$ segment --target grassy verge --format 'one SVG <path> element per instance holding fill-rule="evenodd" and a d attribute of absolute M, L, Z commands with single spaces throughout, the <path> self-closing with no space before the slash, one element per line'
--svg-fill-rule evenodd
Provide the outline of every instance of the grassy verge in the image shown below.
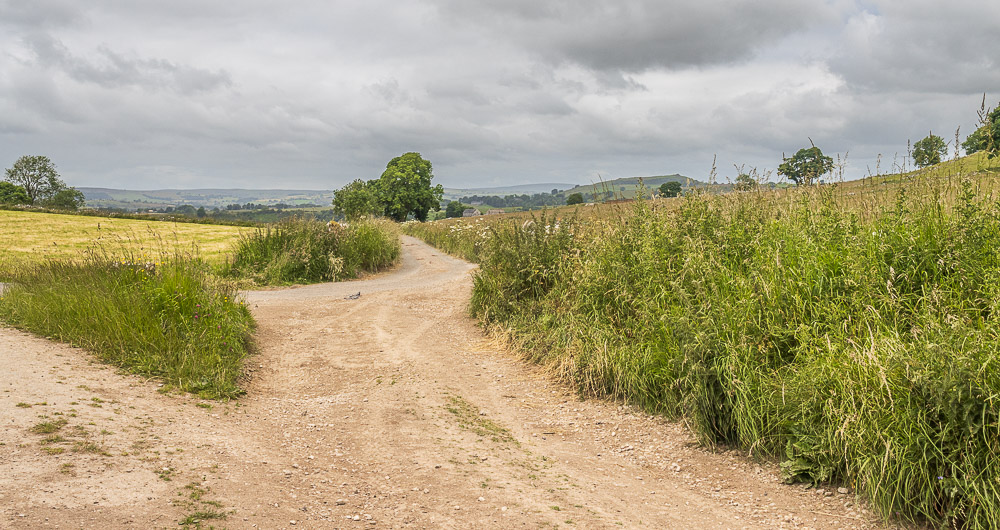
<path fill-rule="evenodd" d="M 363 220 L 344 227 L 335 224 L 329 227 L 322 222 L 300 219 L 290 219 L 243 235 L 235 245 L 232 259 L 222 269 L 223 276 L 246 278 L 260 285 L 272 285 L 334 281 L 358 276 L 361 272 L 374 272 L 391 266 L 399 258 L 400 246 L 396 224 L 381 220 Z"/>
<path fill-rule="evenodd" d="M 867 496 L 884 516 L 961 528 L 1000 527 L 1000 204 L 995 197 L 996 178 L 986 172 L 966 178 L 901 179 L 804 190 L 687 197 L 677 207 L 657 208 L 638 202 L 630 214 L 583 221 L 542 219 L 531 223 L 498 221 L 478 243 L 472 310 L 484 323 L 511 334 L 536 361 L 550 365 L 586 393 L 613 396 L 659 412 L 683 417 L 704 443 L 737 446 L 759 455 L 778 459 L 788 481 L 848 483 Z"/>
<path fill-rule="evenodd" d="M 237 383 L 242 370 L 241 363 L 251 348 L 254 323 L 249 311 L 240 301 L 234 289 L 212 277 L 206 265 L 199 260 L 181 254 L 149 256 L 123 249 L 112 253 L 91 251 L 85 260 L 52 260 L 16 269 L 11 282 L 0 296 L 0 322 L 37 334 L 86 348 L 103 360 L 132 372 L 161 378 L 168 386 L 196 393 L 205 398 L 228 399 L 242 393 Z"/>

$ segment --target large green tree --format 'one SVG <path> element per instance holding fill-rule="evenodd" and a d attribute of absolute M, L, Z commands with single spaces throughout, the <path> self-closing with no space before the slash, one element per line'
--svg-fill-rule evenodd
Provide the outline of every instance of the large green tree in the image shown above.
<path fill-rule="evenodd" d="M 61 180 L 53 162 L 47 156 L 39 156 L 27 155 L 19 158 L 11 168 L 6 169 L 6 181 L 23 188 L 33 203 L 41 202 L 54 196 L 61 190 L 66 188 L 65 183 Z"/>
<path fill-rule="evenodd" d="M 374 184 L 357 179 L 334 192 L 333 206 L 335 214 L 344 216 L 350 222 L 379 212 L 380 207 Z"/>
<path fill-rule="evenodd" d="M 947 155 L 947 143 L 939 136 L 929 133 L 928 136 L 914 143 L 913 148 L 913 155 L 914 163 L 919 167 L 925 167 L 940 163 L 943 157 Z"/>
<path fill-rule="evenodd" d="M 987 158 L 993 158 L 1000 155 L 1000 103 L 995 109 L 989 109 L 985 107 L 985 98 L 984 104 L 980 111 L 980 119 L 981 125 L 977 130 L 970 134 L 962 145 L 967 154 L 971 154 L 982 151 L 987 153 Z"/>
<path fill-rule="evenodd" d="M 431 186 L 433 175 L 431 162 L 424 159 L 417 152 L 411 152 L 392 159 L 381 176 L 376 182 L 377 193 L 385 215 L 397 221 L 404 221 L 410 213 L 418 221 L 426 221 L 429 209 L 440 209 L 440 202 L 443 195 L 442 185 Z"/>
<path fill-rule="evenodd" d="M 31 203 L 31 199 L 22 187 L 6 181 L 2 181 L 0 184 L 0 204 L 11 205 L 26 205 Z"/>
<path fill-rule="evenodd" d="M 833 161 L 831 157 L 823 155 L 822 150 L 814 145 L 808 148 L 801 148 L 792 158 L 783 158 L 783 163 L 778 166 L 778 173 L 786 177 L 799 185 L 811 185 L 822 175 L 831 171 L 833 167 Z"/>

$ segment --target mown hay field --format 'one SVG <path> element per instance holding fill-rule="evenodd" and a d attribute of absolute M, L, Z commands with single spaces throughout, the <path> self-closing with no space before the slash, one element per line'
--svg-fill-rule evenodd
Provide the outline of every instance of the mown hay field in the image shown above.
<path fill-rule="evenodd" d="M 207 262 L 215 264 L 223 262 L 225 254 L 246 228 L 232 226 L 158 222 L 33 212 L 0 210 L 0 276 L 18 263 L 40 263 L 49 258 L 80 258 L 86 250 L 98 244 L 112 248 L 125 247 L 141 253 L 170 249 L 196 253 Z"/>

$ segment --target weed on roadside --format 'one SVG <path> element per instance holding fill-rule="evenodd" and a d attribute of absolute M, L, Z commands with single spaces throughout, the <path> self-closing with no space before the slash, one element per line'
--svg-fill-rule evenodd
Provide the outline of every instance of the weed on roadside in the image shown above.
<path fill-rule="evenodd" d="M 495 442 L 505 444 L 512 443 L 517 445 L 518 443 L 509 430 L 497 423 L 482 416 L 478 410 L 467 401 L 459 396 L 448 395 L 449 404 L 445 408 L 457 418 L 459 426 L 474 433 L 479 436 L 490 439 Z"/>

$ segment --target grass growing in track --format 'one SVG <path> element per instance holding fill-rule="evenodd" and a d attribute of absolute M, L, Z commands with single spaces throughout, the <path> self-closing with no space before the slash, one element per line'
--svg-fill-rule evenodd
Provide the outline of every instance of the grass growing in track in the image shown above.
<path fill-rule="evenodd" d="M 459 231 L 475 249 L 481 267 L 475 278 L 471 309 L 483 322 L 509 333 L 535 361 L 551 365 L 586 393 L 615 396 L 655 411 L 683 417 L 704 443 L 743 447 L 754 454 L 777 458 L 788 481 L 850 483 L 885 516 L 960 528 L 1000 528 L 1000 206 L 996 176 L 980 163 L 977 170 L 960 175 L 934 172 L 803 190 L 688 196 L 667 209 L 640 202 L 626 215 L 580 221 L 541 217 L 533 223 L 497 221 L 482 235 Z"/>
<path fill-rule="evenodd" d="M 391 266 L 399 258 L 400 248 L 397 224 L 382 220 L 361 220 L 346 227 L 336 224 L 329 227 L 322 222 L 300 219 L 288 219 L 243 235 L 234 246 L 233 255 L 223 268 L 222 274 L 226 276 L 247 278 L 260 285 L 274 285 L 331 281 L 357 277 L 362 272 L 374 272 Z"/>
<path fill-rule="evenodd" d="M 168 386 L 199 394 L 204 398 L 227 399 L 241 394 L 238 379 L 242 370 L 241 363 L 251 349 L 254 320 L 232 287 L 215 279 L 203 262 L 180 253 L 145 256 L 125 247 L 111 252 L 91 251 L 84 260 L 49 260 L 39 264 L 19 267 L 0 297 L 0 322 L 35 333 L 86 348 L 105 361 L 135 373 L 161 378 Z"/>

